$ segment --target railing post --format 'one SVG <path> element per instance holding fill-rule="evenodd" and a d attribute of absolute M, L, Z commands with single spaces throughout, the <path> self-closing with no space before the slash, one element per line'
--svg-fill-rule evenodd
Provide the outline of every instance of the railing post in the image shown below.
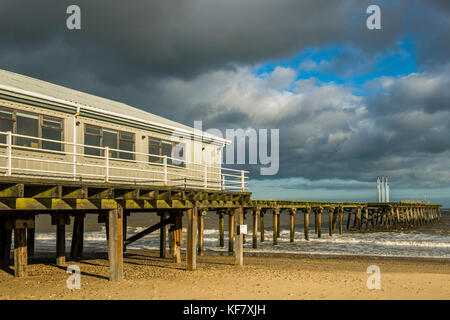
<path fill-rule="evenodd" d="M 244 170 L 241 170 L 241 191 L 244 192 L 245 190 L 245 174 Z"/>
<path fill-rule="evenodd" d="M 105 147 L 105 167 L 106 173 L 105 178 L 105 182 L 109 182 L 109 147 L 107 147 L 109 146 Z"/>
<path fill-rule="evenodd" d="M 76 150 L 76 144 L 74 140 L 73 149 L 73 180 L 76 180 L 76 152 L 77 148 Z"/>
<path fill-rule="evenodd" d="M 207 164 L 205 164 L 204 167 L 204 188 L 207 189 Z"/>
<path fill-rule="evenodd" d="M 7 156 L 8 162 L 6 174 L 8 176 L 10 176 L 12 172 L 12 132 L 8 130 L 6 138 L 7 146 Z"/>
<path fill-rule="evenodd" d="M 164 183 L 163 181 L 164 186 L 167 186 L 168 185 L 167 180 L 167 156 L 164 156 L 163 160 L 164 174 Z"/>
<path fill-rule="evenodd" d="M 222 179 L 220 180 L 222 180 L 221 187 L 222 190 L 225 190 L 225 184 L 226 180 L 225 179 L 225 175 L 222 175 Z"/>

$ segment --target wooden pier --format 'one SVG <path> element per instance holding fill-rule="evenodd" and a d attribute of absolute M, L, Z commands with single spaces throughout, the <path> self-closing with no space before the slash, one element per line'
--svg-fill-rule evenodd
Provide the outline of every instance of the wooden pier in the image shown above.
<path fill-rule="evenodd" d="M 73 220 L 73 233 L 69 259 L 74 260 L 83 257 L 84 220 L 87 214 L 97 214 L 99 223 L 105 223 L 107 236 L 108 254 L 111 281 L 123 280 L 123 256 L 126 246 L 155 231 L 160 230 L 160 254 L 162 258 L 171 257 L 175 263 L 181 263 L 181 247 L 183 243 L 182 215 L 187 216 L 186 270 L 197 269 L 196 256 L 205 254 L 204 235 L 206 214 L 216 213 L 219 218 L 219 246 L 225 247 L 225 219 L 228 215 L 228 253 L 235 256 L 235 265 L 243 266 L 243 246 L 245 235 L 240 228 L 247 220 L 252 221 L 251 236 L 253 249 L 258 247 L 258 240 L 265 241 L 265 215 L 272 214 L 273 224 L 273 244 L 277 246 L 281 231 L 281 215 L 289 216 L 289 242 L 295 242 L 295 219 L 304 219 L 304 238 L 308 241 L 312 213 L 316 237 L 320 238 L 322 234 L 322 216 L 328 213 L 328 232 L 330 236 L 336 233 L 342 234 L 344 230 L 358 232 L 412 228 L 439 221 L 441 217 L 440 205 L 421 202 L 375 203 L 351 202 L 320 202 L 298 201 L 252 200 L 251 193 L 201 189 L 192 189 L 132 184 L 121 184 L 48 180 L 44 182 L 25 178 L 2 177 L 0 185 L 0 263 L 7 265 L 11 263 L 10 250 L 14 243 L 14 273 L 16 277 L 26 277 L 28 260 L 34 254 L 35 218 L 37 214 L 49 214 L 56 231 L 55 262 L 58 266 L 65 266 L 67 256 L 65 244 L 66 227 Z M 159 222 L 130 237 L 126 234 L 127 218 L 132 213 L 157 213 L 160 218 Z"/>

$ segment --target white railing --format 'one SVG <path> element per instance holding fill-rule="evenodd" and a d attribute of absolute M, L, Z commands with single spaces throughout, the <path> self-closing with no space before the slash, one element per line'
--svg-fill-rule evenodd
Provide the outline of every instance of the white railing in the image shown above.
<path fill-rule="evenodd" d="M 5 142 L 0 144 L 0 172 L 4 170 L 4 176 L 30 176 L 42 178 L 88 181 L 101 181 L 108 183 L 145 184 L 233 191 L 248 191 L 248 171 L 225 168 L 218 165 L 191 162 L 187 160 L 145 153 L 102 147 L 16 134 L 9 132 L 0 132 L 0 141 Z M 34 141 L 39 141 L 38 147 L 34 147 L 15 144 L 16 138 L 24 138 Z M 42 142 L 56 143 L 62 146 L 61 151 L 41 148 Z M 90 155 L 85 153 L 85 148 L 92 150 L 96 149 L 100 155 Z M 132 160 L 120 158 L 121 153 L 131 155 Z M 159 162 L 149 162 L 150 157 L 154 159 L 159 158 Z M 112 158 L 111 153 L 117 155 Z"/>

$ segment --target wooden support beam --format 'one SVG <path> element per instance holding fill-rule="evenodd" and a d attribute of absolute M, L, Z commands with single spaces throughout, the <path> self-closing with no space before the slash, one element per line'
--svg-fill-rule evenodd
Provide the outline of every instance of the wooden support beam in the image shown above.
<path fill-rule="evenodd" d="M 295 215 L 297 210 L 295 209 L 291 209 L 290 212 L 290 242 L 294 242 L 295 240 Z"/>
<path fill-rule="evenodd" d="M 304 234 L 305 240 L 309 240 L 309 218 L 311 210 L 311 209 L 312 208 L 308 207 L 304 209 Z"/>
<path fill-rule="evenodd" d="M 355 223 L 355 228 L 358 230 L 360 230 L 361 226 L 361 209 L 362 211 L 361 207 L 358 207 L 356 212 Z"/>
<path fill-rule="evenodd" d="M 199 256 L 203 256 L 204 254 L 204 218 L 206 215 L 206 211 L 202 210 L 201 210 L 199 214 L 198 221 L 198 254 Z"/>
<path fill-rule="evenodd" d="M 349 230 L 350 226 L 351 217 L 352 213 L 352 209 L 349 209 L 348 212 L 347 226 L 347 230 Z"/>
<path fill-rule="evenodd" d="M 51 217 L 52 221 L 52 225 L 56 225 L 56 266 L 64 266 L 66 261 L 66 250 L 65 246 L 66 236 L 66 225 L 70 224 L 70 216 L 66 214 L 56 214 Z"/>
<path fill-rule="evenodd" d="M 315 222 L 315 234 L 319 233 L 318 232 L 318 215 L 316 210 L 313 210 L 314 214 Z"/>
<path fill-rule="evenodd" d="M 234 251 L 234 232 L 235 228 L 234 217 L 234 212 L 230 210 L 228 213 L 229 217 L 228 233 L 229 247 L 228 251 L 229 255 L 233 255 Z"/>
<path fill-rule="evenodd" d="M 235 261 L 235 265 L 238 266 L 243 266 L 243 241 L 244 233 L 243 235 L 240 231 L 239 234 L 236 234 L 236 242 Z M 244 207 L 235 210 L 237 218 L 237 222 L 238 230 L 244 221 Z"/>
<path fill-rule="evenodd" d="M 65 225 L 66 224 L 62 223 L 56 226 L 56 265 L 60 266 L 64 266 L 66 261 L 66 258 L 65 253 L 66 255 L 65 246 Z"/>
<path fill-rule="evenodd" d="M 74 217 L 73 229 L 71 246 L 70 257 L 71 260 L 75 260 L 81 257 L 82 257 L 83 253 L 84 239 L 84 222 L 85 216 L 82 212 L 81 214 L 77 213 Z"/>
<path fill-rule="evenodd" d="M 324 208 L 320 207 L 317 212 L 318 220 L 317 218 L 318 226 L 318 238 L 321 238 L 322 219 L 322 215 L 323 209 Z"/>
<path fill-rule="evenodd" d="M 265 234 L 264 217 L 265 212 L 262 210 L 261 209 L 260 218 L 260 241 L 263 242 L 264 242 L 265 238 Z"/>
<path fill-rule="evenodd" d="M 176 215 L 175 222 L 175 229 L 176 227 L 175 235 L 175 249 L 174 247 L 175 255 L 175 259 L 174 259 L 176 263 L 181 263 L 181 246 L 183 243 L 183 238 L 182 221 L 183 211 L 181 210 L 180 209 Z"/>
<path fill-rule="evenodd" d="M 14 271 L 15 277 L 27 277 L 27 266 L 28 260 L 27 253 L 26 232 L 26 228 L 14 228 Z"/>
<path fill-rule="evenodd" d="M 181 263 L 181 248 L 180 250 L 182 239 L 182 212 L 183 211 L 179 210 L 175 212 L 170 212 L 170 219 L 172 224 L 169 229 L 169 238 L 170 254 L 172 258 L 175 263 Z"/>
<path fill-rule="evenodd" d="M 281 209 L 276 216 L 277 218 L 277 225 L 276 234 L 277 238 L 280 238 L 281 230 Z"/>
<path fill-rule="evenodd" d="M 247 225 L 246 220 L 246 215 L 247 213 L 245 209 L 244 208 L 243 215 L 243 224 L 246 225 Z M 243 242 L 245 245 L 246 241 L 246 236 L 247 235 L 243 234 Z"/>
<path fill-rule="evenodd" d="M 221 209 L 218 214 L 219 214 L 219 245 L 220 247 L 224 247 L 225 246 L 224 241 L 224 213 Z"/>
<path fill-rule="evenodd" d="M 370 229 L 369 228 L 369 210 L 366 206 L 365 209 L 365 220 L 366 230 Z M 397 207 L 397 211 L 398 213 L 398 209 Z"/>
<path fill-rule="evenodd" d="M 122 236 L 123 234 L 123 239 L 127 239 L 127 233 L 128 219 L 129 213 L 125 213 L 124 211 L 123 215 L 122 224 L 123 229 Z M 125 253 L 127 250 L 127 246 L 125 243 L 123 246 L 123 252 Z"/>
<path fill-rule="evenodd" d="M 257 247 L 257 240 L 258 224 L 258 220 L 261 210 L 259 209 L 254 208 L 252 211 L 253 217 L 253 223 L 252 228 L 253 226 L 252 239 L 252 247 L 256 249 Z"/>
<path fill-rule="evenodd" d="M 334 209 L 333 207 L 329 207 L 328 209 L 329 219 L 329 236 L 332 236 L 333 234 L 333 215 Z"/>
<path fill-rule="evenodd" d="M 343 227 L 344 213 L 344 209 L 343 207 L 339 207 L 338 212 L 339 210 L 339 234 L 343 234 Z"/>
<path fill-rule="evenodd" d="M 124 241 L 124 244 L 128 245 L 136 241 L 153 232 L 157 230 L 170 223 L 171 223 L 171 219 L 169 218 L 167 218 L 162 221 L 138 233 L 129 238 Z"/>
<path fill-rule="evenodd" d="M 277 245 L 278 243 L 278 227 L 280 210 L 279 208 L 275 208 L 274 210 L 273 208 L 273 245 Z"/>
<path fill-rule="evenodd" d="M 192 209 L 187 210 L 187 218 L 188 222 L 187 231 L 187 270 L 192 271 L 196 270 L 196 257 L 197 249 L 196 251 L 197 243 L 197 220 L 198 210 L 196 204 Z"/>
<path fill-rule="evenodd" d="M 160 258 L 166 258 L 167 253 L 166 250 L 167 245 L 166 241 L 167 237 L 167 224 L 165 224 L 161 226 L 160 231 Z M 160 222 L 162 222 L 167 219 L 167 215 L 166 212 L 162 212 L 160 216 Z"/>
<path fill-rule="evenodd" d="M 28 262 L 27 249 L 27 229 L 19 229 L 15 228 L 14 231 L 14 276 L 18 278 L 25 277 L 27 276 L 27 266 Z"/>
<path fill-rule="evenodd" d="M 123 222 L 123 207 L 118 203 L 117 209 L 109 210 L 108 215 L 108 219 L 107 223 L 109 227 L 108 229 L 109 233 L 108 242 L 108 254 L 110 270 L 110 281 L 118 281 L 123 280 L 123 244 L 124 244 L 122 231 L 123 232 L 122 224 Z"/>
<path fill-rule="evenodd" d="M 332 233 L 335 233 L 338 217 L 338 210 L 339 210 L 338 208 L 334 208 L 333 212 L 332 225 Z"/>

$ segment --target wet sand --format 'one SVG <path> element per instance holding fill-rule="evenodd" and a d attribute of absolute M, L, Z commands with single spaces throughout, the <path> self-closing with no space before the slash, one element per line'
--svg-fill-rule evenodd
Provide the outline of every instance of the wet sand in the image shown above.
<path fill-rule="evenodd" d="M 156 252 L 131 251 L 125 254 L 124 273 L 125 280 L 115 283 L 107 281 L 109 272 L 107 257 L 101 254 L 90 255 L 80 261 L 68 261 L 67 265 L 78 265 L 81 270 L 81 289 L 68 290 L 66 281 L 70 275 L 66 273 L 66 268 L 54 265 L 53 254 L 37 254 L 29 265 L 27 278 L 17 279 L 12 276 L 13 267 L 1 268 L 0 273 L 0 300 L 9 299 L 284 299 L 450 299 L 450 263 L 443 261 L 437 261 L 371 258 L 339 258 L 260 256 L 245 256 L 245 267 L 234 267 L 234 257 L 210 255 L 198 258 L 198 270 L 191 272 L 185 271 L 185 261 L 178 265 L 167 259 L 160 259 Z M 381 271 L 381 289 L 369 290 L 366 285 L 369 276 L 366 272 L 369 265 L 378 265 Z"/>

